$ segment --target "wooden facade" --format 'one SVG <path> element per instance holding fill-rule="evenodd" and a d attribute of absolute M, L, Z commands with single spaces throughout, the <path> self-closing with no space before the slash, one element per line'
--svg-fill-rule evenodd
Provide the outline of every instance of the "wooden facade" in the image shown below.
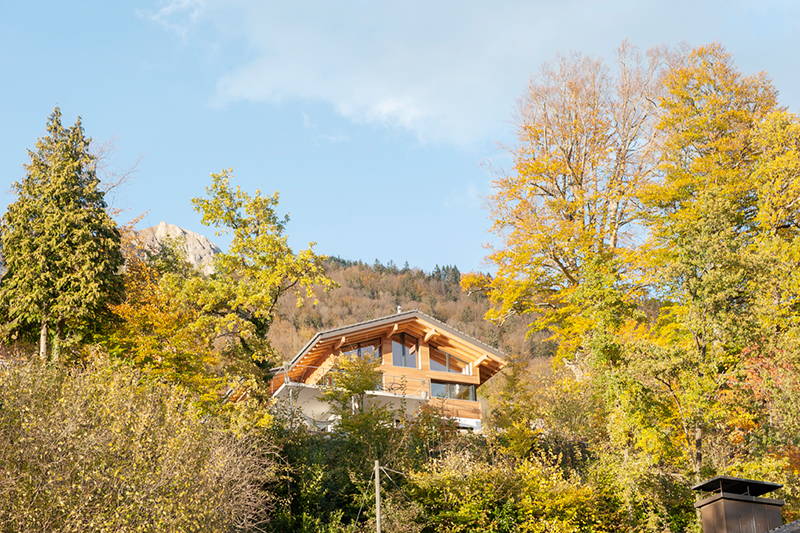
<path fill-rule="evenodd" d="M 419 311 L 408 311 L 344 327 L 317 333 L 295 357 L 276 373 L 271 385 L 274 394 L 283 384 L 298 383 L 310 386 L 324 385 L 338 357 L 346 351 L 377 356 L 381 362 L 382 383 L 381 390 L 382 395 L 423 399 L 442 409 L 444 414 L 458 419 L 481 420 L 481 409 L 475 393 L 477 388 L 507 364 L 501 352 Z"/>

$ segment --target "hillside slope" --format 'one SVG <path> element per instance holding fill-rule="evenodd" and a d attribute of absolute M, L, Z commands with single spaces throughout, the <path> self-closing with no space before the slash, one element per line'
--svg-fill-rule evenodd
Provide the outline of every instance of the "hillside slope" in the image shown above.
<path fill-rule="evenodd" d="M 336 258 L 327 260 L 328 275 L 338 283 L 339 287 L 327 293 L 318 293 L 318 304 L 297 307 L 294 298 L 287 298 L 280 302 L 277 317 L 270 330 L 272 344 L 286 359 L 290 359 L 316 331 L 340 326 L 394 313 L 398 306 L 405 310 L 418 309 L 464 332 L 499 348 L 507 353 L 528 356 L 549 355 L 551 348 L 541 335 L 526 340 L 527 321 L 516 316 L 500 326 L 482 319 L 489 305 L 483 294 L 466 295 L 459 287 L 460 273 L 455 266 L 436 267 L 433 272 L 428 273 L 409 267 L 398 268 L 392 264 L 384 265 L 377 262 L 373 265 Z"/>
<path fill-rule="evenodd" d="M 270 328 L 270 341 L 284 359 L 289 360 L 316 332 L 395 313 L 399 305 L 404 310 L 418 309 L 510 354 L 532 357 L 550 355 L 553 348 L 542 333 L 526 340 L 527 319 L 514 316 L 501 326 L 488 322 L 483 317 L 490 304 L 482 294 L 467 295 L 460 289 L 460 273 L 456 266 L 438 266 L 430 273 L 406 266 L 400 268 L 392 263 L 384 264 L 377 261 L 373 264 L 330 257 L 326 262 L 327 274 L 338 283 L 338 287 L 329 292 L 318 291 L 316 305 L 309 301 L 298 308 L 294 297 L 288 296 L 279 302 L 277 317 Z M 136 233 L 146 249 L 154 251 L 163 245 L 176 242 L 190 263 L 206 275 L 213 272 L 213 257 L 221 250 L 206 237 L 171 224 L 161 223 Z"/>

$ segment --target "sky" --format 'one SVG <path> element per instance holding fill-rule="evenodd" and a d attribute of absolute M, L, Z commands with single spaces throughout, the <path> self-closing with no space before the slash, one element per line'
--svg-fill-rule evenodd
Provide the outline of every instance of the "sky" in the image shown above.
<path fill-rule="evenodd" d="M 108 196 L 121 224 L 142 216 L 139 228 L 165 221 L 205 234 L 224 246 L 226 242 L 201 225 L 190 199 L 203 194 L 211 172 L 232 167 L 236 182 L 248 191 L 281 192 L 280 209 L 292 217 L 287 229 L 291 244 L 299 249 L 314 240 L 317 252 L 370 262 L 376 259 L 430 269 L 437 264 L 456 264 L 462 271 L 489 270 L 486 244 L 492 242 L 489 202 L 492 181 L 510 169 L 516 104 L 543 63 L 574 52 L 609 60 L 624 39 L 643 49 L 660 45 L 723 43 L 744 72 L 766 71 L 779 89 L 782 104 L 800 111 L 800 1 L 578 1 L 564 0 L 494 1 L 323 1 L 189 0 L 0 2 L 0 206 L 12 202 L 11 184 L 23 176 L 23 166 L 53 107 L 60 106 L 68 123 L 80 115 L 88 135 L 105 155 L 102 170 L 107 178 L 129 177 Z"/>

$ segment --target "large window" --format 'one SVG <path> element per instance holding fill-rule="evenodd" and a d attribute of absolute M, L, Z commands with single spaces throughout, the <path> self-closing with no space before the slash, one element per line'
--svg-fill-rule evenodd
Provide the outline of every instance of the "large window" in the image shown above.
<path fill-rule="evenodd" d="M 430 368 L 434 371 L 439 371 L 469 375 L 469 364 L 445 352 L 431 346 L 430 353 Z"/>
<path fill-rule="evenodd" d="M 392 347 L 393 365 L 397 367 L 401 367 L 418 368 L 417 358 L 418 352 L 418 344 L 417 339 L 404 333 L 401 333 L 392 337 Z"/>
<path fill-rule="evenodd" d="M 344 346 L 341 351 L 342 355 L 348 356 L 367 357 L 374 357 L 380 359 L 381 357 L 380 340 L 372 340 L 372 341 L 357 343 Z"/>
<path fill-rule="evenodd" d="M 437 398 L 454 399 L 476 401 L 476 388 L 474 384 L 469 384 L 451 383 L 432 381 L 431 384 L 431 396 Z"/>

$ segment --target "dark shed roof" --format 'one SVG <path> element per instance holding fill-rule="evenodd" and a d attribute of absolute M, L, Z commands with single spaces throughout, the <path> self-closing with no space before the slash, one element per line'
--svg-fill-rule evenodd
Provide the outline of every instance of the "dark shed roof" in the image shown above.
<path fill-rule="evenodd" d="M 692 487 L 692 490 L 711 492 L 723 492 L 742 495 L 759 496 L 780 488 L 783 485 L 774 483 L 727 476 L 717 476 Z"/>

